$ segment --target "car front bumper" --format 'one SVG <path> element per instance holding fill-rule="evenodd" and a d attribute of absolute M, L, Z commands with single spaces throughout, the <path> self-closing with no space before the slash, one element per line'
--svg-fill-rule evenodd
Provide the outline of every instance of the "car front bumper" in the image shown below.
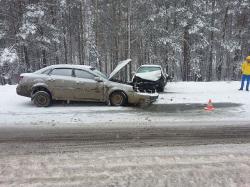
<path fill-rule="evenodd" d="M 150 93 L 138 92 L 134 92 L 133 94 L 128 97 L 128 102 L 131 104 L 142 105 L 146 105 L 150 104 L 154 102 L 158 99 L 159 95 L 158 93 Z"/>
<path fill-rule="evenodd" d="M 137 90 L 141 92 L 145 92 L 145 91 L 149 93 L 151 93 L 151 92 L 159 89 L 160 88 L 164 87 L 166 84 L 166 82 L 162 78 L 156 81 L 151 81 L 135 77 L 136 81 L 133 82 L 134 91 L 135 90 Z"/>

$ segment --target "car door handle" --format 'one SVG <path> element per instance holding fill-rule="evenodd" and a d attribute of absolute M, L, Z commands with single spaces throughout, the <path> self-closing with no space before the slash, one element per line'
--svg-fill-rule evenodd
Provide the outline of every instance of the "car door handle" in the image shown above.
<path fill-rule="evenodd" d="M 55 79 L 51 78 L 50 77 L 49 81 L 55 81 Z"/>

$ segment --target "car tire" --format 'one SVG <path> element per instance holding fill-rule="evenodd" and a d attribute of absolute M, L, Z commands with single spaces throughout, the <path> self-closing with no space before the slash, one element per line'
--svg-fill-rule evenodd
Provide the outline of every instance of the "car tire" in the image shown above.
<path fill-rule="evenodd" d="M 32 100 L 34 104 L 38 107 L 48 107 L 51 103 L 51 96 L 48 92 L 44 91 L 37 91 L 37 93 L 36 91 L 32 97 Z"/>
<path fill-rule="evenodd" d="M 118 92 L 113 92 L 110 96 L 110 102 L 111 106 L 125 106 L 127 103 L 127 97 L 124 93 L 119 91 L 120 92 L 116 91 Z"/>

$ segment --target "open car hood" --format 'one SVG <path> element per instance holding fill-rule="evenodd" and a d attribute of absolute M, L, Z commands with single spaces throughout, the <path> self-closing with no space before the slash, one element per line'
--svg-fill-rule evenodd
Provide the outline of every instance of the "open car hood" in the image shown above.
<path fill-rule="evenodd" d="M 141 73 L 137 73 L 134 75 L 142 79 L 152 81 L 156 81 L 160 79 L 161 77 L 161 70 L 156 70 L 158 71 L 148 72 Z"/>
<path fill-rule="evenodd" d="M 115 76 L 120 70 L 132 61 L 131 59 L 129 59 L 122 61 L 118 62 L 118 64 L 114 70 L 112 72 L 109 77 L 109 80 Z"/>

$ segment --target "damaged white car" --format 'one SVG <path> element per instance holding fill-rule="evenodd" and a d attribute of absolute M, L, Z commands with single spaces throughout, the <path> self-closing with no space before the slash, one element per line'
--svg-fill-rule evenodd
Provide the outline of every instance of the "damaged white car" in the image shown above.
<path fill-rule="evenodd" d="M 102 73 L 93 67 L 82 65 L 74 65 L 62 64 L 49 66 L 33 73 L 25 73 L 20 75 L 20 80 L 16 90 L 17 94 L 22 96 L 31 97 L 33 103 L 39 107 L 45 107 L 50 106 L 53 100 L 80 101 L 88 101 L 109 103 L 114 106 L 123 106 L 128 104 L 132 104 L 136 105 L 141 104 L 149 104 L 155 101 L 158 97 L 158 93 L 142 93 L 134 89 L 132 85 L 118 83 L 109 80 L 114 76 L 125 66 L 132 60 L 128 59 L 129 60 L 121 61 L 108 78 Z"/>
<path fill-rule="evenodd" d="M 148 92 L 152 92 L 152 91 L 156 90 L 159 92 L 163 92 L 166 85 L 167 84 L 168 76 L 167 74 L 164 74 L 162 67 L 159 65 L 144 65 L 140 66 L 133 77 L 132 81 L 134 86 L 140 91 L 146 90 Z"/>

